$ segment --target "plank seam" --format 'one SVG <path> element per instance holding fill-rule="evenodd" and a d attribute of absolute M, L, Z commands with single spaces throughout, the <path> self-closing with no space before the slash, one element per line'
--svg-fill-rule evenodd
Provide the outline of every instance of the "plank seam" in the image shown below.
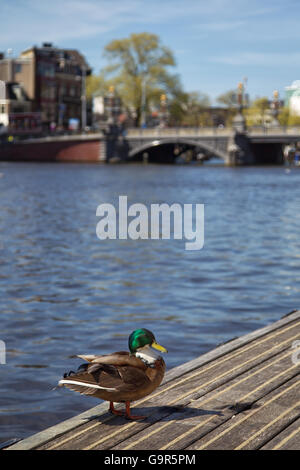
<path fill-rule="evenodd" d="M 250 407 L 246 406 L 245 407 L 238 410 L 227 419 L 220 423 L 216 424 L 216 426 L 201 435 L 200 438 L 201 439 L 207 436 L 221 426 L 232 419 L 234 416 L 238 416 L 243 413 L 249 409 L 251 410 L 251 409 L 255 404 L 275 391 L 280 387 L 281 387 L 286 384 L 290 381 L 297 377 L 298 373 L 297 371 L 295 374 L 285 379 L 281 382 L 278 383 L 266 393 L 263 395 L 258 397 L 251 402 L 251 406 Z M 199 436 L 189 442 L 183 449 L 186 449 L 196 442 L 199 441 Z M 263 444 L 264 446 L 267 442 Z"/>
<path fill-rule="evenodd" d="M 279 432 L 278 432 L 268 439 L 257 448 L 259 450 L 264 446 L 274 439 L 277 435 L 278 436 L 287 429 L 294 423 L 298 420 L 299 420 L 300 416 L 297 416 L 281 428 Z M 273 450 L 280 444 L 284 441 L 284 442 L 288 441 L 287 437 L 289 438 L 298 432 L 300 432 L 300 428 L 299 428 L 295 430 L 290 434 L 283 439 L 277 444 L 275 446 L 272 450 Z"/>
<path fill-rule="evenodd" d="M 223 436 L 237 426 L 238 426 L 243 422 L 259 411 L 261 411 L 261 407 L 253 410 L 247 415 L 242 418 L 239 422 L 235 422 L 232 426 L 224 430 L 221 434 Z M 275 401 L 275 400 L 283 395 L 288 391 L 297 386 L 299 386 L 299 382 L 295 382 L 289 387 L 280 392 L 262 405 L 262 407 L 266 406 L 271 403 Z M 206 448 L 209 445 L 220 438 L 220 435 L 215 437 L 206 443 L 200 446 L 198 450 Z M 299 374 L 295 374 L 290 380 L 291 380 L 296 376 Z"/>

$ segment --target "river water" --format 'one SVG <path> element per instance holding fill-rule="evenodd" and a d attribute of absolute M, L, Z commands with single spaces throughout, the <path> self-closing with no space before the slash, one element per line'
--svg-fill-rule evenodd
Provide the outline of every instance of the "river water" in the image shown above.
<path fill-rule="evenodd" d="M 82 361 L 71 356 L 82 353 L 104 353 L 127 349 L 127 339 L 130 331 L 142 326 L 153 331 L 158 341 L 170 351 L 165 357 L 168 369 L 190 360 L 234 337 L 242 335 L 279 319 L 282 315 L 300 307 L 300 167 L 290 171 L 282 167 L 227 168 L 213 165 L 196 166 L 122 165 L 9 163 L 1 162 L 0 167 L 0 239 L 1 339 L 6 344 L 6 364 L 1 364 L 0 415 L 0 441 L 25 437 L 75 415 L 99 403 L 97 399 L 82 396 L 64 389 L 52 390 L 65 371 L 76 368 Z M 205 204 L 205 242 L 202 251 L 186 251 L 184 240 L 99 240 L 96 235 L 96 208 L 102 203 L 118 204 L 119 195 L 128 195 L 128 204 L 142 203 L 149 207 L 153 203 Z"/>

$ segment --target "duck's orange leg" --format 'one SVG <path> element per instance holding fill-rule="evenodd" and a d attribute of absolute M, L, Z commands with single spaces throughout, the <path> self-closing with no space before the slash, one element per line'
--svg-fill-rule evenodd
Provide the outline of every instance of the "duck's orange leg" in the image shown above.
<path fill-rule="evenodd" d="M 114 406 L 113 402 L 110 402 L 109 411 L 113 414 L 120 416 L 124 416 L 125 413 L 122 411 L 116 410 L 114 407 Z"/>
<path fill-rule="evenodd" d="M 142 416 L 134 415 L 131 414 L 130 406 L 130 402 L 128 401 L 126 401 L 126 411 L 125 415 L 127 419 L 136 420 L 142 419 L 146 418 L 146 416 Z"/>

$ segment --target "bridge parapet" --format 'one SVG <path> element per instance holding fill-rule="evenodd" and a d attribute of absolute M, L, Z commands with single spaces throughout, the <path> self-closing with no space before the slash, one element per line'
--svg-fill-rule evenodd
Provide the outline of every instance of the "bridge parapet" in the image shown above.
<path fill-rule="evenodd" d="M 254 135 L 273 136 L 283 136 L 281 135 L 288 136 L 300 136 L 300 127 L 298 126 L 269 126 L 271 127 L 265 126 L 252 126 L 254 127 L 249 127 L 247 130 L 247 134 L 250 136 Z"/>
<path fill-rule="evenodd" d="M 198 137 L 203 136 L 207 137 L 212 136 L 230 136 L 234 131 L 230 128 L 217 128 L 209 127 L 207 128 L 149 128 L 143 129 L 131 128 L 127 130 L 127 137 L 132 138 L 153 138 L 186 137 Z"/>
<path fill-rule="evenodd" d="M 235 131 L 230 127 L 204 127 L 198 128 L 194 127 L 190 128 L 179 127 L 177 128 L 129 128 L 126 135 L 130 138 L 152 138 L 159 137 L 163 138 L 174 137 L 197 137 L 195 136 L 214 137 L 231 136 Z M 300 136 L 300 126 L 255 126 L 247 128 L 247 135 L 251 136 L 254 135 L 277 136 L 283 135 Z"/>

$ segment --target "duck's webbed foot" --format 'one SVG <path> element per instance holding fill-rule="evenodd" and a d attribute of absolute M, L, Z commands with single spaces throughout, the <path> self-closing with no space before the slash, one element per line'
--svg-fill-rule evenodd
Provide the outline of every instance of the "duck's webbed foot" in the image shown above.
<path fill-rule="evenodd" d="M 120 416 L 124 416 L 126 414 L 122 411 L 116 410 L 114 407 L 114 403 L 112 402 L 110 402 L 109 411 L 113 414 Z"/>
<path fill-rule="evenodd" d="M 134 420 L 139 420 L 147 418 L 145 417 L 147 416 L 133 415 L 131 413 L 130 406 L 130 402 L 128 401 L 126 401 L 126 411 L 125 416 L 127 419 Z"/>

